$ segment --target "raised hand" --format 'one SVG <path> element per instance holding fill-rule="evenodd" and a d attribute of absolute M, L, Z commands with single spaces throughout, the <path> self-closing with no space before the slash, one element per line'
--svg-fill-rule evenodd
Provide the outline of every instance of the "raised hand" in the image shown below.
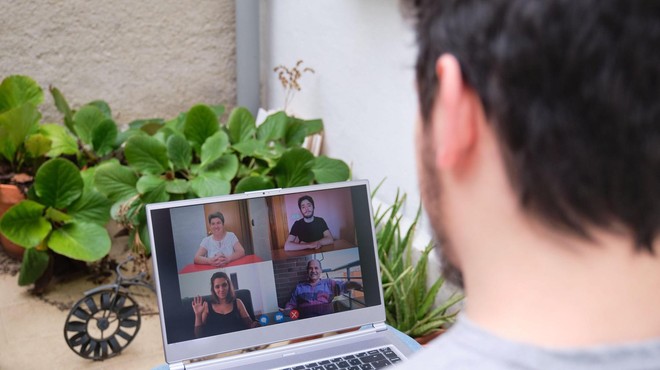
<path fill-rule="evenodd" d="M 203 300 L 201 296 L 198 296 L 192 299 L 192 307 L 195 314 L 196 315 L 202 315 L 206 313 L 208 313 L 208 304 L 207 302 Z"/>

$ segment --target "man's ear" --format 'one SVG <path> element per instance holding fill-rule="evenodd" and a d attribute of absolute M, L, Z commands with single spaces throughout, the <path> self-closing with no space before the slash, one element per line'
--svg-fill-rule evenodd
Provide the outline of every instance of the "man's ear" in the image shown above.
<path fill-rule="evenodd" d="M 478 97 L 474 91 L 466 85 L 462 77 L 460 64 L 452 54 L 444 54 L 437 60 L 435 69 L 439 84 L 432 114 L 434 139 L 437 144 L 436 159 L 436 164 L 439 168 L 446 169 L 460 165 L 468 157 L 477 137 L 478 130 L 477 119 L 478 115 L 476 109 L 480 109 L 481 105 Z"/>

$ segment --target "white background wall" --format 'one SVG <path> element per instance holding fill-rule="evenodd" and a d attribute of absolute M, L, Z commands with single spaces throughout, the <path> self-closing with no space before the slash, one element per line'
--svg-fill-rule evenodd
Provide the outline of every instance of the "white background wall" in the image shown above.
<path fill-rule="evenodd" d="M 387 178 L 376 198 L 385 203 L 392 203 L 398 188 L 408 193 L 407 216 L 413 217 L 419 201 L 419 195 L 414 153 L 414 124 L 416 116 L 416 98 L 414 86 L 414 62 L 416 50 L 412 30 L 402 18 L 397 0 L 276 0 L 262 3 L 262 20 L 261 24 L 262 54 L 263 104 L 270 109 L 281 108 L 284 100 L 284 91 L 272 69 L 279 64 L 293 66 L 299 58 L 305 61 L 303 65 L 314 69 L 316 74 L 304 74 L 301 80 L 302 91 L 298 92 L 289 108 L 289 112 L 304 118 L 322 118 L 325 125 L 324 154 L 345 160 L 352 168 L 354 179 L 369 179 L 372 189 L 383 179 Z"/>

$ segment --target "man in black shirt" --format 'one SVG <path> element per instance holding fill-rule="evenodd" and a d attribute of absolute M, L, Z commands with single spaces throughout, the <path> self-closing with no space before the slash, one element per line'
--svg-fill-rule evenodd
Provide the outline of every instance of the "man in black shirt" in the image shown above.
<path fill-rule="evenodd" d="M 291 229 L 290 234 L 285 244 L 285 250 L 292 251 L 290 250 L 318 249 L 322 246 L 334 243 L 333 237 L 326 223 L 322 218 L 314 216 L 314 199 L 306 194 L 298 199 L 298 205 L 303 218 L 295 222 Z"/>

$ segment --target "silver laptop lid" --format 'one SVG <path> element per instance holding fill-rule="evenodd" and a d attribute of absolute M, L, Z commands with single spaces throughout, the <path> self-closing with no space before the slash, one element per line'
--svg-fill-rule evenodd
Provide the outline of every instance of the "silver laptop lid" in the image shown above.
<path fill-rule="evenodd" d="M 249 347 L 385 321 L 385 316 L 368 181 L 345 182 L 152 204 L 146 206 L 165 355 L 168 364 Z M 315 229 L 327 229 L 335 242 L 316 249 L 286 250 L 285 244 L 291 234 L 297 234 L 291 239 L 302 242 L 304 238 L 300 223 L 310 221 L 309 200 L 311 196 Z M 193 303 L 203 306 L 206 301 L 206 323 L 196 329 Z M 231 312 L 240 316 L 247 312 L 250 319 L 214 313 L 219 301 L 232 304 Z M 310 289 L 311 281 L 317 286 L 313 259 L 320 262 L 325 289 Z M 226 261 L 214 257 L 233 253 L 242 248 L 245 254 L 219 267 L 203 263 L 221 264 Z M 224 233 L 210 223 L 218 223 L 217 211 L 222 214 Z M 195 263 L 195 256 L 199 251 L 205 257 Z M 216 285 L 216 294 L 212 289 L 212 276 Z M 217 235 L 225 235 L 217 242 Z M 228 293 L 228 284 L 234 293 Z"/>

